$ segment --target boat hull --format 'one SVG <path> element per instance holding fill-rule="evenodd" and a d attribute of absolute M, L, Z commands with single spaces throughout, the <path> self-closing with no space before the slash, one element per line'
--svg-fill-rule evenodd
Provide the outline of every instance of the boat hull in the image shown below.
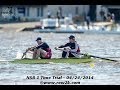
<path fill-rule="evenodd" d="M 89 63 L 95 61 L 92 59 L 39 59 L 35 60 L 31 59 L 25 59 L 19 60 L 21 59 L 17 59 L 13 61 L 11 61 L 12 63 L 25 64 L 45 64 L 58 63 L 64 63 L 68 64 L 66 63 L 72 64 L 76 64 L 85 63 Z"/>

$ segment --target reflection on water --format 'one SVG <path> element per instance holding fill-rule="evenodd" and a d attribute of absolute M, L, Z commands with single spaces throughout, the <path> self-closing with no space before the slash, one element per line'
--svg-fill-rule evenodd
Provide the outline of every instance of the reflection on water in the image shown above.
<path fill-rule="evenodd" d="M 39 64 L 35 65 L 21 64 L 14 64 L 7 62 L 1 62 L 0 65 L 0 84 L 39 84 L 40 80 L 28 80 L 27 81 L 26 76 L 30 75 L 49 76 L 58 76 L 60 75 L 65 76 L 70 75 L 74 76 L 75 75 L 79 76 L 84 75 L 93 75 L 94 77 L 94 79 L 90 80 L 81 80 L 81 84 L 120 84 L 120 63 L 108 62 L 101 60 L 102 61 L 96 60 L 97 62 L 94 63 L 94 67 L 91 67 L 90 64 L 78 64 L 73 65 L 67 64 L 49 64 L 43 65 Z M 1 39 L 0 48 L 0 59 L 3 60 L 13 60 L 15 59 L 18 52 L 18 51 L 22 53 L 24 52 L 26 48 L 36 45 L 36 43 L 35 39 L 38 37 L 42 37 L 44 41 L 46 41 L 50 46 L 53 52 L 53 58 L 56 57 L 61 57 L 61 52 L 59 51 L 55 51 L 53 47 L 58 46 L 67 42 L 68 40 L 68 36 L 72 34 L 63 34 L 45 33 L 23 32 L 16 32 L 10 31 L 8 32 L 1 32 L 0 35 L 0 41 Z M 74 35 L 76 36 L 76 39 L 79 44 L 80 44 L 82 54 L 83 53 L 87 53 L 98 56 L 104 57 L 119 57 L 120 55 L 120 35 L 102 35 L 93 34 L 95 35 L 89 34 L 73 34 Z M 119 60 L 120 60 L 119 58 L 116 59 Z"/>

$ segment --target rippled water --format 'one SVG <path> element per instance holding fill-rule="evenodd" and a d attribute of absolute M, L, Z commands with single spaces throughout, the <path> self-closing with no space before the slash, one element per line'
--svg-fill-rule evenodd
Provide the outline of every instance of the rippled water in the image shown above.
<path fill-rule="evenodd" d="M 35 65 L 21 64 L 14 64 L 7 62 L 1 62 L 0 65 L 0 84 L 9 84 L 13 85 L 20 84 L 40 84 L 40 80 L 33 79 L 31 80 L 26 79 L 26 77 L 30 75 L 33 76 L 50 76 L 48 77 L 57 76 L 86 76 L 94 76 L 94 79 L 88 79 L 84 80 L 74 79 L 71 81 L 80 81 L 82 85 L 83 84 L 104 84 L 102 85 L 109 84 L 120 84 L 120 63 L 101 61 L 97 60 L 97 62 L 93 63 L 92 64 L 94 64 L 94 67 L 91 67 L 91 64 L 75 64 L 72 65 L 68 64 L 44 64 L 46 65 L 39 64 Z M 27 48 L 37 44 L 35 40 L 38 36 L 42 37 L 44 41 L 45 41 L 49 44 L 52 49 L 53 53 L 53 58 L 56 57 L 61 57 L 61 52 L 59 51 L 55 51 L 53 47 L 58 46 L 67 42 L 68 40 L 68 36 L 72 34 L 63 34 L 45 33 L 23 32 L 5 31 L 1 31 L 0 34 L 0 41 L 1 39 L 0 46 L 0 57 L 1 61 L 4 60 L 14 60 L 16 57 L 18 50 L 22 53 L 24 52 L 26 48 Z M 110 35 L 104 34 L 106 35 L 99 34 L 101 35 L 95 34 L 73 34 L 74 35 L 76 36 L 76 40 L 80 45 L 82 54 L 83 53 L 87 53 L 98 56 L 105 57 L 120 57 L 120 39 L 120 35 Z M 49 81 L 65 81 L 65 79 L 57 80 L 50 79 Z M 47 79 L 43 81 L 48 81 L 48 79 Z M 115 59 L 120 60 L 120 58 Z"/>

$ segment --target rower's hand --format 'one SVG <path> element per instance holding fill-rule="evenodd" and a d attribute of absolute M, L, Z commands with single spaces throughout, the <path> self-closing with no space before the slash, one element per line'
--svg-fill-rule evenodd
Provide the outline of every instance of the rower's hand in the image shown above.
<path fill-rule="evenodd" d="M 36 47 L 32 47 L 27 49 L 25 50 L 27 51 L 31 51 Z"/>
<path fill-rule="evenodd" d="M 64 50 L 71 50 L 71 48 L 69 47 L 64 47 Z"/>
<path fill-rule="evenodd" d="M 28 49 L 25 50 L 27 51 L 31 49 L 32 48 L 28 48 Z"/>
<path fill-rule="evenodd" d="M 55 50 L 58 50 L 58 47 L 55 47 Z"/>

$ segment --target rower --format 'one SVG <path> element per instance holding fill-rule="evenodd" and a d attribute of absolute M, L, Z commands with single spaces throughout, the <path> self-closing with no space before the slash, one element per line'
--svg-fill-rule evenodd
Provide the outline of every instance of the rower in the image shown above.
<path fill-rule="evenodd" d="M 36 39 L 38 45 L 34 47 L 28 49 L 31 51 L 33 51 L 33 59 L 38 59 L 40 57 L 42 59 L 50 59 L 52 55 L 52 54 L 51 50 L 47 43 L 41 41 L 43 40 L 39 37 Z"/>
<path fill-rule="evenodd" d="M 58 48 L 64 48 L 62 51 L 63 51 L 62 54 L 62 58 L 74 57 L 78 58 L 80 53 L 80 49 L 79 46 L 75 40 L 75 38 L 72 34 L 69 38 L 69 42 L 64 45 L 58 46 L 60 47 L 55 47 L 56 50 L 58 50 Z M 60 50 L 61 49 L 59 49 L 59 50 Z"/>

